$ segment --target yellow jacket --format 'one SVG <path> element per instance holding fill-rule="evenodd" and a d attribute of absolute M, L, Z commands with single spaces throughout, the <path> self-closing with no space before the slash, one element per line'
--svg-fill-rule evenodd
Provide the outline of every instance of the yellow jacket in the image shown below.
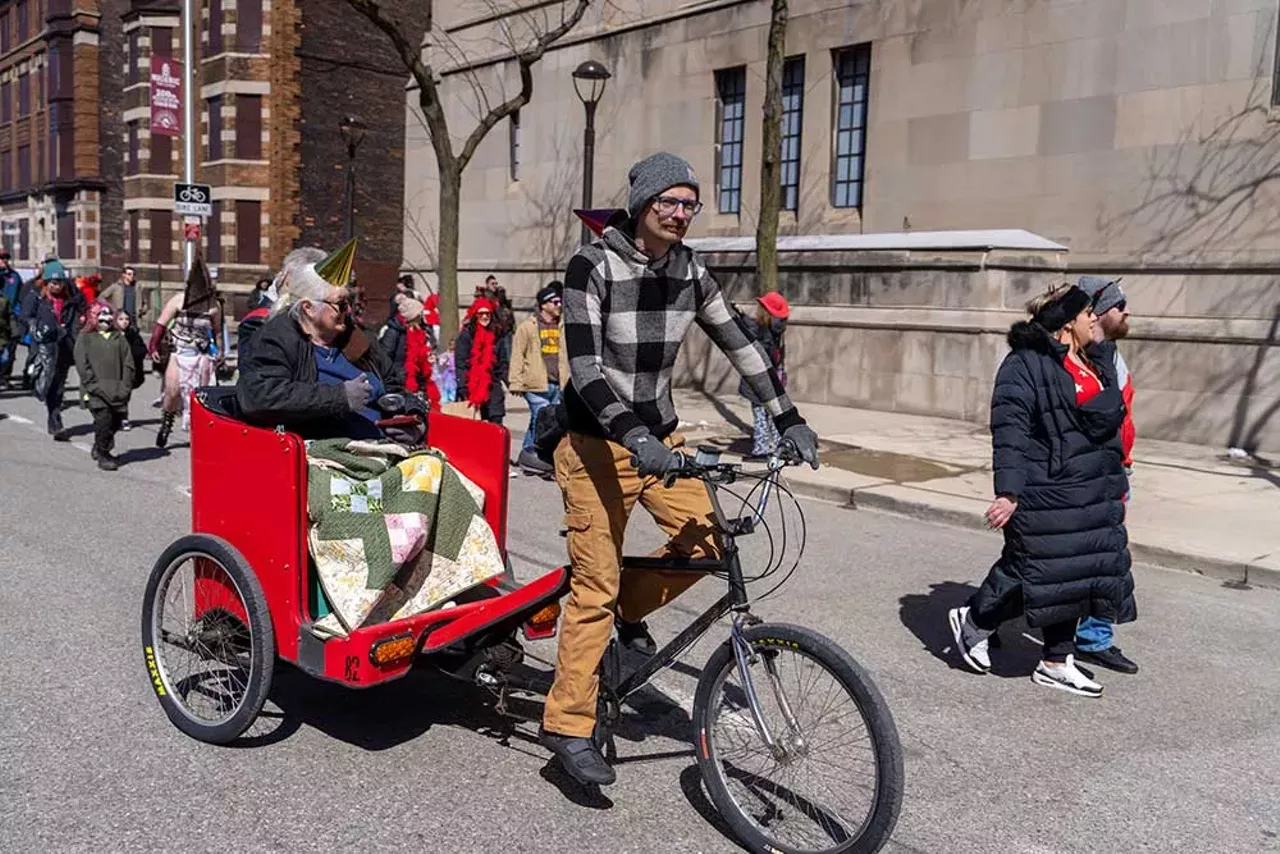
<path fill-rule="evenodd" d="M 509 373 L 509 390 L 514 393 L 534 392 L 539 394 L 548 390 L 548 377 L 542 353 L 538 327 L 538 318 L 536 314 L 519 323 L 514 333 Z M 560 386 L 566 385 L 570 375 L 564 339 L 562 322 L 560 329 L 559 366 Z"/>

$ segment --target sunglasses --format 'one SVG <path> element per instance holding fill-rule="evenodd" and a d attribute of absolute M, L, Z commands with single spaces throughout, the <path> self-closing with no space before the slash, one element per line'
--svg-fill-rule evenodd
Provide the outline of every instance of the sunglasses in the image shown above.
<path fill-rule="evenodd" d="M 476 317 L 491 317 L 491 312 L 487 310 L 483 310 L 476 312 Z"/>
<path fill-rule="evenodd" d="M 332 307 L 340 314 L 345 314 L 350 310 L 351 304 L 350 300 L 347 298 L 342 298 L 336 301 L 324 300 L 321 302 Z"/>

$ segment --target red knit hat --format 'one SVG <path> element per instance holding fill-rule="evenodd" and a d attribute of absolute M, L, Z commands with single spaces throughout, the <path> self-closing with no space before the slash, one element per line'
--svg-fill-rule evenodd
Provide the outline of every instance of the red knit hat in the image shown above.
<path fill-rule="evenodd" d="M 466 315 L 466 319 L 470 319 L 482 309 L 486 310 L 493 314 L 495 310 L 495 304 L 490 300 L 484 297 L 480 297 L 475 299 L 467 311 Z"/>
<path fill-rule="evenodd" d="M 773 316 L 780 319 L 785 319 L 789 317 L 790 308 L 786 299 L 780 294 L 776 292 L 770 292 L 761 297 L 757 298 L 757 302 L 761 305 Z"/>

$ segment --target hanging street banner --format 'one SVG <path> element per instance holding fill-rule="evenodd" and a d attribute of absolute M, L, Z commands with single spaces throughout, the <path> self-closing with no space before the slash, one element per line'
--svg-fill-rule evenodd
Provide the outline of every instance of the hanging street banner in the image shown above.
<path fill-rule="evenodd" d="M 151 59 L 150 82 L 150 123 L 151 133 L 174 137 L 181 136 L 182 63 L 166 55 L 153 55 Z"/>

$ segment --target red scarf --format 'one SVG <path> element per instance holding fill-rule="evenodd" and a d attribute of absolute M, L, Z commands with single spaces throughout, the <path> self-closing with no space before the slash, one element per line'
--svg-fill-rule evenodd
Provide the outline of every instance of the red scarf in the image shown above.
<path fill-rule="evenodd" d="M 467 402 L 473 407 L 478 409 L 489 402 L 493 370 L 496 359 L 495 348 L 495 337 L 491 328 L 482 326 L 477 322 L 473 327 L 470 365 L 467 388 Z"/>
<path fill-rule="evenodd" d="M 405 386 L 408 391 L 415 393 L 420 391 L 425 392 L 433 410 L 439 407 L 440 394 L 432 378 L 432 364 L 431 351 L 425 330 L 417 326 L 408 326 L 406 332 L 405 365 Z"/>

